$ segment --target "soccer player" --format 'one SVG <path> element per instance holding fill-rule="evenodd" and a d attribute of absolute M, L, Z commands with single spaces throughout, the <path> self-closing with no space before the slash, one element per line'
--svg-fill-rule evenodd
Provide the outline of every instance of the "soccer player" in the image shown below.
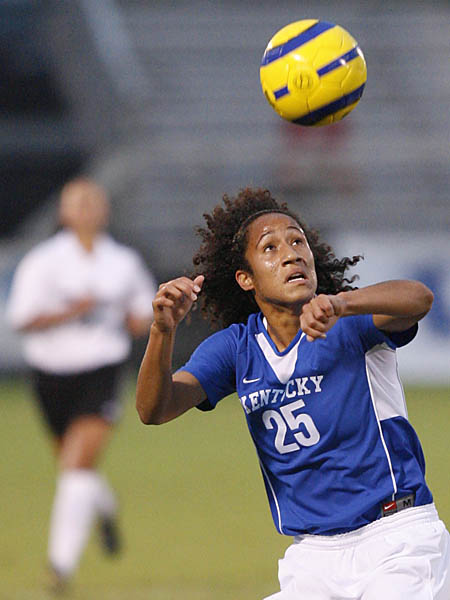
<path fill-rule="evenodd" d="M 99 521 L 105 551 L 117 553 L 119 541 L 116 525 L 117 502 L 112 489 L 96 468 L 113 426 L 120 414 L 119 378 L 130 349 L 130 336 L 148 335 L 152 317 L 152 301 L 157 289 L 153 277 L 135 251 L 118 243 L 104 231 L 108 221 L 109 203 L 105 190 L 89 179 L 79 178 L 63 186 L 60 199 L 59 214 L 62 229 L 53 236 L 37 245 L 20 262 L 14 277 L 7 313 L 12 326 L 23 334 L 25 360 L 31 369 L 35 393 L 55 442 L 59 471 L 51 518 L 48 554 L 50 569 L 51 587 L 56 591 L 61 590 L 75 570 L 93 523 Z"/>
<path fill-rule="evenodd" d="M 210 411 L 223 398 L 236 390 L 258 455 L 275 526 L 280 533 L 295 537 L 279 567 L 280 590 L 270 600 L 446 600 L 450 599 L 449 534 L 439 518 L 424 477 L 424 459 L 417 435 L 408 421 L 402 387 L 397 375 L 396 348 L 413 341 L 420 321 L 430 309 L 434 296 L 424 284 L 414 281 L 388 281 L 356 290 L 345 276 L 348 268 L 358 262 L 359 257 L 337 259 L 333 252 L 283 204 L 279 204 L 268 191 L 245 189 L 204 217 L 208 226 L 199 230 L 203 242 L 193 261 L 197 269 L 192 279 L 183 276 L 161 285 L 154 301 L 154 321 L 138 377 L 137 410 L 143 423 L 160 424 L 171 420 L 193 407 Z M 198 299 L 209 320 L 225 327 L 202 342 L 185 365 L 172 376 L 171 359 L 177 326 Z"/>

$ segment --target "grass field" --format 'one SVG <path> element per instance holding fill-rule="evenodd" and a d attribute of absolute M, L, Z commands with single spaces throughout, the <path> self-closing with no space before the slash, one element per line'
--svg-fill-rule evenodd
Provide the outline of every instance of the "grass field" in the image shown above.
<path fill-rule="evenodd" d="M 124 554 L 112 561 L 103 556 L 93 534 L 68 597 L 75 600 L 259 600 L 277 590 L 277 561 L 291 541 L 277 534 L 271 520 L 255 452 L 246 430 L 244 417 L 238 403 L 231 398 L 210 415 L 194 411 L 163 427 L 146 427 L 140 424 L 134 409 L 133 384 L 128 389 L 125 413 L 107 452 L 103 467 L 119 494 L 125 542 Z M 45 600 L 48 596 L 43 586 L 49 512 L 53 493 L 55 473 L 50 444 L 23 381 L 4 381 L 0 386 L 2 458 L 0 536 L 0 600 Z M 428 466 L 428 481 L 443 520 L 450 526 L 450 501 L 448 459 L 448 442 L 450 415 L 450 391 L 446 389 L 426 389 L 406 389 L 410 419 L 421 438 Z"/>

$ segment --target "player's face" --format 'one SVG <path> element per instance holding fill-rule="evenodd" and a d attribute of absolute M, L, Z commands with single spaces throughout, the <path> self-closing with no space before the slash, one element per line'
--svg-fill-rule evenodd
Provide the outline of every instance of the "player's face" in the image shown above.
<path fill-rule="evenodd" d="M 303 304 L 311 300 L 317 290 L 317 279 L 314 262 L 314 258 L 305 235 L 298 223 L 289 216 L 278 213 L 270 213 L 256 218 L 248 227 L 248 243 L 245 255 L 252 272 L 248 272 L 243 270 L 236 273 L 236 278 L 240 286 L 247 291 L 253 290 L 256 301 L 262 310 L 266 304 L 282 306 L 299 310 Z"/>
<path fill-rule="evenodd" d="M 101 188 L 91 182 L 76 182 L 66 187 L 62 194 L 60 206 L 60 218 L 63 225 L 78 231 L 88 231 L 94 233 L 104 228 L 107 224 L 109 211 L 108 201 L 105 194 Z"/>

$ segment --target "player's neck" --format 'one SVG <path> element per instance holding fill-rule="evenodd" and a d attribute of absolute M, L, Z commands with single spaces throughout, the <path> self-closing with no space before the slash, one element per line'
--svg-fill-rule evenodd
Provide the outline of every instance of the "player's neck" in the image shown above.
<path fill-rule="evenodd" d="M 93 251 L 96 237 L 97 237 L 97 233 L 92 231 L 85 231 L 87 230 L 79 231 L 75 231 L 75 233 L 79 242 L 83 248 L 87 253 L 91 253 Z"/>
<path fill-rule="evenodd" d="M 291 312 L 283 311 L 271 311 L 271 314 L 265 314 L 267 322 L 267 330 L 278 351 L 282 352 L 288 347 L 297 334 L 300 328 L 299 315 Z"/>

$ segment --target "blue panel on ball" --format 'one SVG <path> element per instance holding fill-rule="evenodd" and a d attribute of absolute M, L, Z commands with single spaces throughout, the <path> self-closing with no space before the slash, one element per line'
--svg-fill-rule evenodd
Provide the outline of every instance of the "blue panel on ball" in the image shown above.
<path fill-rule="evenodd" d="M 284 87 L 274 91 L 274 95 L 276 100 L 288 94 L 289 94 L 289 90 L 287 86 L 284 86 Z"/>
<path fill-rule="evenodd" d="M 330 29 L 336 26 L 334 24 L 322 21 L 319 21 L 297 36 L 292 38 L 283 44 L 266 51 L 262 57 L 261 66 L 264 66 L 284 56 L 293 50 L 303 45 L 312 39 L 317 37 L 329 29 Z"/>
<path fill-rule="evenodd" d="M 363 85 L 346 95 L 337 100 L 330 103 L 298 119 L 292 120 L 292 123 L 309 126 L 314 125 L 326 117 L 356 102 L 361 98 L 365 85 L 364 83 Z"/>
<path fill-rule="evenodd" d="M 359 47 L 357 46 L 351 50 L 326 65 L 317 71 L 319 77 L 333 70 L 342 66 L 359 56 Z"/>

